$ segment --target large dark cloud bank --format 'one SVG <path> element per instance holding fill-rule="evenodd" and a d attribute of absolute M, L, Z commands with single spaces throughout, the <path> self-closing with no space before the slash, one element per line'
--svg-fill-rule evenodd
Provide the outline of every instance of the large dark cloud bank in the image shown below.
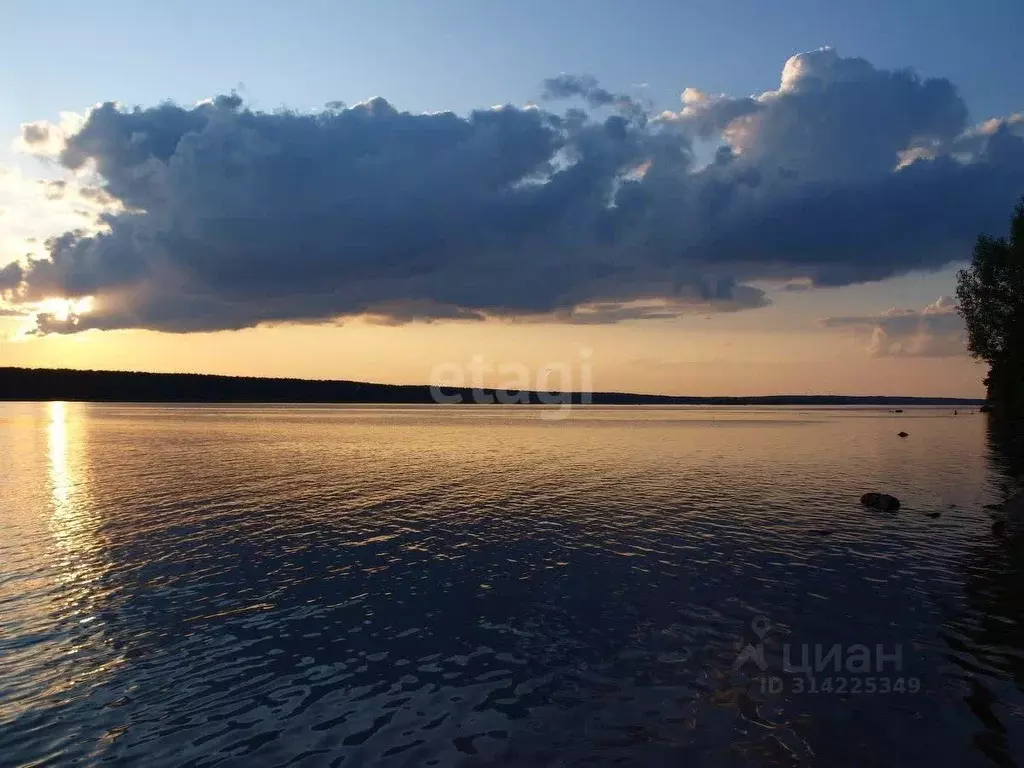
<path fill-rule="evenodd" d="M 69 232 L 48 242 L 49 256 L 4 271 L 0 286 L 14 304 L 57 296 L 96 296 L 95 310 L 78 318 L 39 317 L 41 333 L 136 327 L 178 332 L 244 328 L 265 322 L 310 322 L 369 313 L 386 322 L 491 316 L 593 322 L 675 314 L 696 307 L 726 310 L 760 306 L 767 298 L 751 281 L 802 279 L 823 287 L 877 280 L 966 258 L 979 231 L 999 231 L 1024 185 L 1024 122 L 1017 116 L 973 126 L 957 89 L 946 79 L 923 79 L 911 71 L 887 71 L 824 48 L 788 60 L 778 89 L 753 97 L 712 96 L 688 87 L 678 111 L 656 113 L 635 99 L 603 89 L 592 78 L 563 75 L 544 82 L 541 107 L 498 107 L 468 114 L 402 112 L 381 97 L 349 108 L 335 104 L 315 113 L 252 111 L 235 94 L 190 107 L 172 104 L 126 109 L 109 102 L 91 110 L 81 130 L 67 138 L 58 162 L 69 170 L 93 168 L 105 192 L 122 205 L 99 234 Z M 22 134 L 23 143 L 50 141 L 45 128 L 33 123 Z"/>

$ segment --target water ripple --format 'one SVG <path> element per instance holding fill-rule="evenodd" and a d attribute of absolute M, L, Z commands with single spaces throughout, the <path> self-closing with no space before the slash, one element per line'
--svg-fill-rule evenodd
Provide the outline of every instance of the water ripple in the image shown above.
<path fill-rule="evenodd" d="M 1007 493 L 1007 459 L 981 417 L 912 410 L 914 441 L 895 440 L 896 416 L 871 410 L 579 408 L 568 421 L 540 420 L 533 409 L 153 406 L 2 404 L 0 443 L 7 461 L 0 499 L 4 536 L 0 541 L 0 752 L 10 764 L 319 765 L 1012 765 L 1024 746 L 1023 539 L 993 537 L 991 509 Z M 900 647 L 903 677 L 920 681 L 918 693 L 800 692 L 788 667 L 794 647 Z M 905 504 L 898 516 L 864 510 L 858 497 L 874 489 L 895 492 Z M 747 646 L 761 649 L 765 668 L 735 663 Z M 756 617 L 764 617 L 771 630 L 756 636 Z M 781 692 L 764 685 L 770 676 L 786 682 Z"/>

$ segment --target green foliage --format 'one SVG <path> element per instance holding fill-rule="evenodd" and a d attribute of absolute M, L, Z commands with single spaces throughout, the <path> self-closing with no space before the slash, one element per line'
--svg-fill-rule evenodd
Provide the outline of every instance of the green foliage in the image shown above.
<path fill-rule="evenodd" d="M 972 355 L 988 363 L 991 369 L 986 380 L 989 401 L 996 407 L 1012 408 L 1016 413 L 1024 413 L 1024 197 L 1015 209 L 1008 236 L 996 238 L 985 235 L 978 236 L 970 266 L 958 272 L 956 293 L 959 312 L 965 321 L 968 347 Z"/>

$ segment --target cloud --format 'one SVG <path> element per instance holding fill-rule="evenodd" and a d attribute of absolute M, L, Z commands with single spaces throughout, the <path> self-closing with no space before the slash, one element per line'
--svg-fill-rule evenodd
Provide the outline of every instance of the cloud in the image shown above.
<path fill-rule="evenodd" d="M 108 229 L 105 216 L 116 214 L 123 206 L 103 189 L 75 178 L 47 179 L 30 178 L 17 169 L 0 166 L 0 257 L 0 294 L 12 291 L 19 286 L 10 284 L 14 275 L 23 275 L 30 258 L 44 265 L 49 252 L 44 243 L 54 232 L 72 231 L 87 236 Z"/>
<path fill-rule="evenodd" d="M 694 286 L 674 299 L 650 299 L 625 302 L 597 302 L 582 304 L 569 309 L 555 311 L 545 315 L 532 316 L 531 320 L 539 322 L 585 325 L 607 324 L 631 320 L 666 320 L 699 313 L 714 312 L 733 312 L 767 305 L 769 301 L 762 290 L 749 286 L 740 286 L 727 282 L 717 285 Z"/>
<path fill-rule="evenodd" d="M 964 132 L 957 137 L 953 145 L 952 151 L 967 158 L 971 157 L 984 150 L 994 137 L 1011 137 L 1019 139 L 1024 138 L 1024 114 L 1016 113 L 1004 118 L 992 118 Z"/>
<path fill-rule="evenodd" d="M 23 276 L 23 270 L 19 263 L 10 263 L 0 269 L 0 292 L 15 289 L 20 283 Z"/>
<path fill-rule="evenodd" d="M 702 138 L 718 135 L 736 121 L 760 110 L 761 106 L 756 98 L 750 97 L 734 99 L 724 95 L 712 96 L 697 88 L 687 87 L 683 92 L 681 98 L 684 106 L 678 115 L 670 112 L 662 114 L 664 120 L 678 120 L 690 124 L 695 134 Z"/>
<path fill-rule="evenodd" d="M 546 100 L 557 100 L 577 97 L 582 99 L 592 108 L 614 107 L 626 113 L 642 117 L 643 109 L 641 104 L 628 95 L 613 93 L 599 86 L 595 78 L 588 75 L 575 75 L 564 73 L 556 77 L 545 79 L 542 84 L 542 97 Z"/>
<path fill-rule="evenodd" d="M 51 158 L 59 156 L 66 145 L 67 137 L 79 131 L 85 119 L 82 115 L 72 112 L 60 112 L 60 122 L 55 124 L 47 121 L 38 121 L 21 125 L 19 134 L 12 143 L 12 148 L 16 151 L 38 156 Z"/>
<path fill-rule="evenodd" d="M 0 268 L 0 299 L 10 298 L 20 283 L 23 277 L 23 271 L 21 265 L 16 263 L 10 263 Z M 19 316 L 26 314 L 26 310 L 22 308 L 5 306 L 4 302 L 0 302 L 0 317 Z"/>
<path fill-rule="evenodd" d="M 952 141 L 967 128 L 967 109 L 952 83 L 944 79 L 922 79 L 911 70 L 879 70 L 862 58 L 841 58 L 834 49 L 825 48 L 789 58 L 784 67 L 779 88 L 754 97 L 711 96 L 695 88 L 686 88 L 681 96 L 685 107 L 677 114 L 669 113 L 662 118 L 688 124 L 701 136 L 722 132 L 735 152 L 773 175 L 780 173 L 806 182 L 870 180 L 896 168 L 900 153 L 912 147 Z"/>
<path fill-rule="evenodd" d="M 17 294 L 25 303 L 52 296 L 95 296 L 95 308 L 75 325 L 41 323 L 42 332 L 137 327 L 176 332 L 243 328 L 270 322 L 319 322 L 363 314 L 382 322 L 493 317 L 571 322 L 611 322 L 763 306 L 768 301 L 750 282 L 772 280 L 807 286 L 836 286 L 877 280 L 966 258 L 977 232 L 1000 230 L 1024 182 L 1024 139 L 1012 119 L 971 127 L 963 102 L 950 82 L 887 69 L 825 49 L 790 58 L 776 90 L 749 97 L 712 96 L 690 87 L 679 112 L 659 115 L 583 76 L 562 75 L 543 83 L 547 98 L 581 98 L 595 113 L 506 106 L 460 115 L 403 113 L 381 97 L 352 107 L 336 104 L 318 113 L 252 111 L 234 94 L 187 107 L 170 103 L 126 109 L 109 102 L 92 109 L 75 132 L 61 131 L 60 164 L 69 174 L 91 169 L 118 210 L 104 215 L 102 232 L 67 231 L 47 241 L 47 256 L 29 261 Z M 712 163 L 699 167 L 692 144 L 714 136 L 721 144 Z M 44 140 L 42 127 L 21 138 Z"/>
<path fill-rule="evenodd" d="M 957 314 L 955 301 L 949 296 L 943 296 L 920 311 L 909 309 L 891 309 L 879 315 L 834 317 L 822 319 L 822 324 L 828 328 L 851 329 L 859 335 L 868 338 L 867 350 L 870 355 L 877 357 L 950 357 L 967 355 L 963 319 Z"/>
<path fill-rule="evenodd" d="M 810 281 L 805 279 L 803 280 L 798 280 L 785 283 L 778 289 L 784 292 L 795 293 L 801 293 L 813 290 L 814 284 Z"/>

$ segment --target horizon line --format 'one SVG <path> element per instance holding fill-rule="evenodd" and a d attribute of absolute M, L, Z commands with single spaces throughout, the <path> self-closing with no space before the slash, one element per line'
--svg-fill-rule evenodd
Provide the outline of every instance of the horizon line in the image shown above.
<path fill-rule="evenodd" d="M 834 399 L 872 401 L 901 401 L 909 403 L 924 401 L 954 404 L 958 403 L 980 405 L 985 403 L 985 398 L 959 397 L 953 396 L 819 393 L 794 393 L 727 395 L 699 395 L 603 390 L 513 390 L 500 387 L 445 386 L 426 383 L 395 384 L 351 379 L 331 379 L 209 373 L 70 368 L 11 366 L 0 366 L 0 375 L 12 373 L 35 374 L 82 374 L 116 376 L 139 376 L 184 377 L 259 382 L 276 382 L 292 384 L 331 385 L 349 385 L 397 389 L 429 390 L 434 387 L 440 390 L 469 392 L 477 390 L 487 392 L 513 391 L 528 394 L 590 395 L 623 398 L 642 398 L 702 401 L 757 401 L 787 399 Z M 0 400 L 5 400 L 3 390 L 0 386 Z M 20 396 L 11 401 L 26 400 Z"/>

